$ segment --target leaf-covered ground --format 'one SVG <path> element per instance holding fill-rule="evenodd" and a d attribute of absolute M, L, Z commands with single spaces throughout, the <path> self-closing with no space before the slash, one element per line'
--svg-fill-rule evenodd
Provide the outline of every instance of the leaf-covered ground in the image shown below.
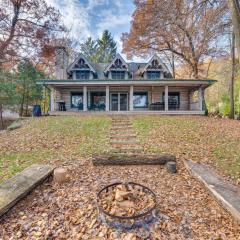
<path fill-rule="evenodd" d="M 81 117 L 73 116 L 37 118 L 35 118 L 23 121 L 23 127 L 13 131 L 0 133 L 0 182 L 5 179 L 10 177 L 30 165 L 36 163 L 48 163 L 61 164 L 73 161 L 80 161 L 83 157 L 88 158 L 94 153 L 98 154 L 108 148 L 108 133 L 111 121 L 110 118 L 102 116 L 90 116 L 86 115 Z"/>
<path fill-rule="evenodd" d="M 195 116 L 137 116 L 132 119 L 133 124 L 137 131 L 145 152 L 154 152 L 152 153 L 165 152 L 175 154 L 178 159 L 194 160 L 203 163 L 209 164 L 215 167 L 219 172 L 232 177 L 239 182 L 240 180 L 240 121 L 235 121 L 227 119 L 221 119 Z"/>
<path fill-rule="evenodd" d="M 232 217 L 224 211 L 198 181 L 193 178 L 185 168 L 182 159 L 192 159 L 212 164 L 223 172 L 224 166 L 228 167 L 228 160 L 233 167 L 238 160 L 239 154 L 237 146 L 239 142 L 239 122 L 201 117 L 136 116 L 131 118 L 143 146 L 146 152 L 169 152 L 177 155 L 178 174 L 169 174 L 163 166 L 108 166 L 94 167 L 91 163 L 91 154 L 105 152 L 109 147 L 108 133 L 111 123 L 110 118 L 102 116 L 89 116 L 34 119 L 26 122 L 22 129 L 0 135 L 1 143 L 1 153 L 5 160 L 9 154 L 22 155 L 29 161 L 17 162 L 15 158 L 4 165 L 5 169 L 9 169 L 11 163 L 21 166 L 31 164 L 34 151 L 41 150 L 34 161 L 43 161 L 66 166 L 69 172 L 70 180 L 60 185 L 50 180 L 38 187 L 26 198 L 9 211 L 0 221 L 0 239 L 8 240 L 13 239 L 55 239 L 88 240 L 207 240 L 240 240 L 240 225 L 234 221 Z M 96 204 L 96 194 L 103 186 L 120 181 L 126 182 L 131 181 L 145 185 L 154 191 L 157 197 L 158 219 L 149 229 L 134 230 L 129 232 L 116 230 L 100 222 Z M 40 146 L 35 150 L 34 145 Z M 49 139 L 53 142 L 51 146 Z M 232 173 L 229 168 L 228 173 Z"/>
<path fill-rule="evenodd" d="M 21 202 L 0 220 L 0 238 L 5 240 L 16 239 L 30 240 L 34 239 L 99 240 L 210 240 L 240 240 L 240 227 L 215 201 L 196 180 L 193 179 L 181 163 L 178 164 L 179 172 L 175 175 L 168 173 L 164 167 L 159 166 L 93 167 L 90 162 L 85 162 L 84 165 L 77 163 L 73 163 L 68 167 L 71 178 L 69 182 L 59 185 L 51 181 L 44 184 L 35 189 L 25 200 Z M 142 184 L 150 188 L 156 193 L 158 210 L 158 220 L 147 230 L 142 229 L 128 232 L 115 230 L 103 224 L 99 221 L 96 203 L 96 196 L 98 191 L 103 187 L 114 182 L 125 181 L 132 181 Z"/>

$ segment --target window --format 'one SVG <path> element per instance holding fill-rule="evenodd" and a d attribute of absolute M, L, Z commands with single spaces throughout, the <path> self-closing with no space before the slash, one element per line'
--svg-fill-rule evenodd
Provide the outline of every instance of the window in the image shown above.
<path fill-rule="evenodd" d="M 83 93 L 79 93 L 75 92 L 76 93 L 71 93 L 71 108 L 78 108 L 80 110 L 84 109 L 83 108 Z"/>
<path fill-rule="evenodd" d="M 91 104 L 96 107 L 105 107 L 106 97 L 106 93 L 104 92 L 92 92 L 91 95 Z"/>
<path fill-rule="evenodd" d="M 135 92 L 133 96 L 133 102 L 134 108 L 144 108 L 148 107 L 148 93 L 146 92 Z"/>
<path fill-rule="evenodd" d="M 111 72 L 112 74 L 112 79 L 118 80 L 119 79 L 125 79 L 125 71 L 113 71 Z"/>
<path fill-rule="evenodd" d="M 90 75 L 90 71 L 76 71 L 76 79 L 89 79 Z"/>
<path fill-rule="evenodd" d="M 160 71 L 148 71 L 147 74 L 147 78 L 150 79 L 160 79 Z"/>
<path fill-rule="evenodd" d="M 168 97 L 169 95 L 168 100 L 169 110 L 176 110 L 180 108 L 180 93 L 178 92 L 169 92 Z M 165 102 L 165 93 L 163 93 L 163 102 Z"/>

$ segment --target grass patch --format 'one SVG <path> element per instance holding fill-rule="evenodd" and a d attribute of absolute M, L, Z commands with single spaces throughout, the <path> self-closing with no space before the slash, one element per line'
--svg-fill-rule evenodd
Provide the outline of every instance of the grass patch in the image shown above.
<path fill-rule="evenodd" d="M 141 143 L 144 147 L 144 152 L 157 153 L 168 152 L 166 153 L 174 154 L 179 158 L 189 160 L 189 159 L 198 161 L 212 165 L 222 172 L 237 179 L 240 178 L 240 123 L 237 121 L 233 121 L 225 119 L 214 119 L 206 117 L 182 116 L 138 116 L 130 118 L 137 132 Z"/>
<path fill-rule="evenodd" d="M 111 122 L 110 118 L 103 116 L 65 116 L 61 117 L 57 117 L 35 118 L 23 121 L 21 128 L 14 131 L 7 132 L 0 135 L 0 181 L 8 178 L 14 175 L 18 172 L 31 165 L 37 163 L 50 163 L 54 162 L 65 163 L 69 161 L 82 161 L 82 157 L 89 157 L 93 154 L 100 154 L 109 149 L 108 134 Z"/>

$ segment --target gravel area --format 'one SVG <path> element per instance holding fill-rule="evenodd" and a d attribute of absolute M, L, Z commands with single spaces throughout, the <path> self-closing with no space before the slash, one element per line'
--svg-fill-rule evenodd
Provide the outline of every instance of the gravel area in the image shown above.
<path fill-rule="evenodd" d="M 174 240 L 189 239 L 193 240 L 210 239 L 219 239 L 235 240 L 240 239 L 240 227 L 215 201 L 196 180 L 192 178 L 184 167 L 180 159 L 178 159 L 178 173 L 174 175 L 167 172 L 165 168 L 160 166 L 156 166 L 94 167 L 91 164 L 91 159 L 86 159 L 75 164 L 68 165 L 70 173 L 70 178 L 69 182 L 59 185 L 50 180 L 46 182 L 37 188 L 26 198 L 22 201 L 0 220 L 0 239 L 86 239 L 99 240 L 110 239 L 126 240 L 149 239 Z M 98 215 L 96 207 L 96 194 L 104 186 L 118 181 L 133 181 L 144 185 L 155 191 L 157 198 L 157 204 L 159 212 L 159 218 L 157 222 L 153 224 L 149 231 L 143 230 L 124 232 L 110 228 L 102 224 L 98 219 Z"/>

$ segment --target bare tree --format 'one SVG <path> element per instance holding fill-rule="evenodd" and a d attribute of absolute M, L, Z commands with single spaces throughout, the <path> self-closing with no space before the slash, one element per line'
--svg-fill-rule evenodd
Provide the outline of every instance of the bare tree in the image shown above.
<path fill-rule="evenodd" d="M 136 0 L 136 9 L 133 15 L 133 19 L 130 33 L 124 33 L 122 37 L 123 43 L 123 51 L 130 57 L 133 55 L 142 55 L 147 54 L 151 49 L 157 52 L 168 51 L 174 53 L 174 56 L 187 64 L 194 78 L 199 78 L 199 68 L 207 58 L 212 58 L 220 55 L 225 51 L 224 46 L 220 46 L 218 39 L 222 38 L 223 34 L 229 30 L 230 23 L 228 15 L 229 13 L 226 0 L 218 0 L 218 2 L 213 2 L 212 5 L 206 4 L 199 4 L 201 1 L 183 0 L 150 0 Z"/>
<path fill-rule="evenodd" d="M 5 62 L 17 60 L 23 56 L 27 56 L 29 57 L 33 55 L 40 54 L 41 52 L 54 36 L 56 32 L 65 30 L 64 28 L 60 23 L 60 13 L 50 6 L 43 0 L 1 0 L 0 4 L 0 67 Z"/>
<path fill-rule="evenodd" d="M 230 113 L 229 117 L 232 119 L 236 118 L 235 117 L 235 107 L 234 94 L 234 90 L 235 74 L 236 65 L 235 60 L 235 35 L 233 32 L 232 37 L 232 47 L 231 45 L 232 51 L 231 49 L 232 55 L 232 74 L 230 84 Z"/>
<path fill-rule="evenodd" d="M 238 0 L 228 0 L 230 11 L 231 9 L 232 16 L 232 20 L 234 32 L 235 33 L 236 45 L 238 51 L 238 55 L 240 55 L 240 5 Z"/>

